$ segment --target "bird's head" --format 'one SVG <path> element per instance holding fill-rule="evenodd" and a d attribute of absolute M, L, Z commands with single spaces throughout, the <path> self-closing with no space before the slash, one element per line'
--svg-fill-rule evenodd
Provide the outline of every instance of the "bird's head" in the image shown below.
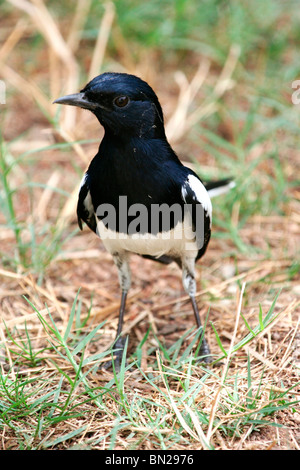
<path fill-rule="evenodd" d="M 92 80 L 78 93 L 64 96 L 54 101 L 54 103 L 71 105 L 80 107 L 92 111 L 106 130 L 118 136 L 138 136 L 165 137 L 162 109 L 156 95 L 151 87 L 144 81 L 136 76 L 124 73 L 103 73 Z"/>

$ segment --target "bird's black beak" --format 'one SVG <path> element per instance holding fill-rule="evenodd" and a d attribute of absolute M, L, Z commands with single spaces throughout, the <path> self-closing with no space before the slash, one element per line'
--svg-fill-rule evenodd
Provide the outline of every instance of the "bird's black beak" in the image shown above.
<path fill-rule="evenodd" d="M 79 92 L 81 93 L 72 94 L 63 96 L 55 100 L 53 103 L 62 104 L 80 107 L 86 109 L 93 111 L 94 110 L 98 107 L 98 104 L 97 104 L 93 102 L 89 101 L 84 92 Z"/>

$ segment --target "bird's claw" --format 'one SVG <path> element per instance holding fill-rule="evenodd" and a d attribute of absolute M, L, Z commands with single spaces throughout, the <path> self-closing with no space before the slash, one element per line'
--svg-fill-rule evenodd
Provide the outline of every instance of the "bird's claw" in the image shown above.
<path fill-rule="evenodd" d="M 114 368 L 116 372 L 119 372 L 120 370 L 124 352 L 124 350 L 126 339 L 125 337 L 119 337 L 115 342 L 112 347 L 112 350 L 114 357 L 113 359 L 105 362 L 101 365 L 101 369 L 108 370 L 108 369 L 112 369 Z"/>
<path fill-rule="evenodd" d="M 204 336 L 203 335 L 201 342 L 200 348 L 199 355 L 197 358 L 197 362 L 202 363 L 209 364 L 213 362 L 213 357 L 211 354 L 211 352 L 208 344 Z"/>

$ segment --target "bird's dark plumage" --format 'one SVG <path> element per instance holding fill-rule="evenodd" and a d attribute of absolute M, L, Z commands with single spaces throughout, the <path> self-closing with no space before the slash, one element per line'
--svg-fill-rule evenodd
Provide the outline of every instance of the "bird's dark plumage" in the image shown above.
<path fill-rule="evenodd" d="M 165 133 L 162 109 L 157 97 L 152 89 L 146 82 L 135 76 L 121 73 L 104 73 L 88 83 L 80 93 L 59 98 L 56 103 L 73 105 L 88 109 L 93 112 L 105 130 L 99 149 L 83 178 L 80 188 L 77 211 L 79 225 L 82 229 L 82 221 L 101 237 L 106 248 L 112 255 L 118 270 L 122 296 L 117 335 L 115 347 L 122 349 L 124 343 L 121 333 L 127 293 L 130 286 L 129 254 L 134 253 L 167 264 L 174 261 L 181 267 L 183 275 L 183 285 L 191 300 L 198 328 L 201 326 L 197 305 L 195 301 L 196 286 L 194 274 L 194 264 L 205 252 L 210 239 L 212 210 L 209 191 L 219 191 L 231 185 L 230 179 L 208 184 L 208 191 L 199 178 L 193 171 L 182 164 L 168 142 Z M 211 353 L 203 336 L 200 354 L 206 357 Z M 114 217 L 109 216 L 110 208 L 114 208 Z M 120 354 L 116 357 L 120 363 Z"/>

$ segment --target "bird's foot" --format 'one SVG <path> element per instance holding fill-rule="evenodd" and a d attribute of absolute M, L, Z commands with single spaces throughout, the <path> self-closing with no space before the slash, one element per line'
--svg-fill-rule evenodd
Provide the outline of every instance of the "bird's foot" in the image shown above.
<path fill-rule="evenodd" d="M 119 372 L 120 370 L 121 365 L 123 357 L 126 340 L 126 337 L 119 337 L 115 342 L 112 347 L 112 351 L 114 358 L 113 356 L 112 360 L 107 361 L 102 364 L 101 368 L 105 370 L 112 369 L 114 368 L 116 372 Z"/>
<path fill-rule="evenodd" d="M 211 352 L 208 344 L 205 338 L 206 337 L 202 337 L 201 342 L 199 353 L 199 354 L 197 357 L 197 362 L 202 363 L 209 364 L 213 362 L 213 357 L 211 354 Z"/>

